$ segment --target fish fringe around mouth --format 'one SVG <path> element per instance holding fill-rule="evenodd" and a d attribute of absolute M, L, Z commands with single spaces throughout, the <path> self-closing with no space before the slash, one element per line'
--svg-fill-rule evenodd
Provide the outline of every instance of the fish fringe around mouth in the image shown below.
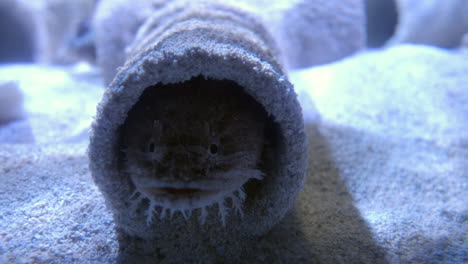
<path fill-rule="evenodd" d="M 138 207 L 144 199 L 148 199 L 149 204 L 145 214 L 146 216 L 146 222 L 148 226 L 152 225 L 155 217 L 159 214 L 159 220 L 164 220 L 167 216 L 170 221 L 176 213 L 180 213 L 187 222 L 191 218 L 195 210 L 200 210 L 200 215 L 198 220 L 200 225 L 204 225 L 208 214 L 207 208 L 217 205 L 218 213 L 224 228 L 226 225 L 226 217 L 233 211 L 239 214 L 240 217 L 243 218 L 243 211 L 242 207 L 246 197 L 243 187 L 240 188 L 228 193 L 221 199 L 207 204 L 203 206 L 198 206 L 194 207 L 187 204 L 178 208 L 173 208 L 166 202 L 159 202 L 154 200 L 143 192 L 137 189 L 130 197 L 131 207 L 131 212 L 136 213 Z M 231 200 L 231 206 L 226 206 L 227 200 Z"/>

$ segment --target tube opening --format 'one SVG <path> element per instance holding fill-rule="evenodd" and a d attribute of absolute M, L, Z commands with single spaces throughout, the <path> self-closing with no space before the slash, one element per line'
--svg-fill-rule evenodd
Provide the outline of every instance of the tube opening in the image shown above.
<path fill-rule="evenodd" d="M 279 128 L 261 105 L 245 92 L 243 87 L 230 80 L 216 80 L 199 76 L 183 82 L 171 84 L 159 84 L 146 88 L 137 102 L 128 113 L 126 120 L 120 129 L 120 137 L 122 173 L 127 174 L 137 193 L 149 201 L 149 210 L 162 213 L 167 209 L 180 211 L 185 215 L 185 210 L 203 209 L 218 203 L 220 210 L 226 206 L 240 211 L 246 197 L 254 197 L 262 181 L 274 176 L 276 170 L 280 143 Z M 157 210 L 151 206 L 162 208 Z"/>

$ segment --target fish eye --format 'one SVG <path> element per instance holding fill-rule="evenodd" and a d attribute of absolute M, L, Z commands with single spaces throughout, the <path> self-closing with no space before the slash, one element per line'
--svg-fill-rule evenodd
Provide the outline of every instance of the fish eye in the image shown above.
<path fill-rule="evenodd" d="M 153 141 L 149 141 L 151 142 L 148 144 L 148 152 L 154 152 L 155 150 L 155 143 Z"/>
<path fill-rule="evenodd" d="M 212 144 L 209 146 L 209 150 L 211 154 L 215 154 L 218 153 L 218 146 L 216 144 Z"/>

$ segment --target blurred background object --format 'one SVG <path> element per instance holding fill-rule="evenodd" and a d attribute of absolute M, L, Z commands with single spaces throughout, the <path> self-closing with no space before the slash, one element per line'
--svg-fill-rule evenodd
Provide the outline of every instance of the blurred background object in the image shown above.
<path fill-rule="evenodd" d="M 242 0 L 238 1 L 230 1 L 229 4 L 258 16 L 263 22 L 268 31 L 272 34 L 281 53 L 281 60 L 288 69 L 302 68 L 331 62 L 348 56 L 365 47 L 365 15 L 362 0 L 322 0 L 318 1 L 302 0 L 289 1 L 285 0 L 267 1 L 263 0 L 253 1 Z M 125 5 L 126 0 L 107 0 L 99 3 L 93 23 L 96 34 L 98 65 L 103 68 L 112 68 L 116 69 L 124 63 L 126 55 L 126 50 L 133 40 L 140 26 L 151 13 L 161 9 L 165 5 L 173 1 L 134 0 L 131 6 Z M 117 70 L 113 73 L 104 73 L 105 83 L 110 83 Z M 115 21 L 109 18 L 115 15 L 122 18 L 118 28 L 114 26 Z M 127 24 L 126 21 L 134 21 Z"/>
<path fill-rule="evenodd" d="M 153 1 L 158 3 L 156 5 L 150 0 L 133 0 L 131 5 L 126 4 L 129 0 L 101 0 L 97 6 L 95 15 L 92 23 L 95 34 L 96 52 L 96 61 L 98 66 L 102 69 L 107 69 L 107 71 L 103 71 L 103 77 L 106 85 L 110 83 L 117 72 L 117 68 L 124 65 L 126 57 L 126 51 L 134 39 L 141 24 L 150 16 L 152 11 L 165 5 L 168 1 Z M 118 20 L 112 19 L 119 16 Z M 114 71 L 109 70 L 114 68 Z"/>
<path fill-rule="evenodd" d="M 364 6 L 361 0 L 304 0 L 299 1 L 288 10 L 286 10 L 279 21 L 278 32 L 273 32 L 283 54 L 286 65 L 289 69 L 298 69 L 327 63 L 338 60 L 351 55 L 365 47 L 366 32 L 365 31 L 365 17 Z M 267 12 L 263 16 L 268 16 Z"/>
<path fill-rule="evenodd" d="M 365 0 L 367 19 L 367 47 L 375 48 L 403 43 L 409 43 L 429 45 L 445 48 L 457 48 L 460 44 L 464 34 L 468 33 L 468 1 L 464 0 Z"/>
<path fill-rule="evenodd" d="M 297 69 L 332 62 L 351 55 L 365 47 L 376 48 L 403 43 L 412 43 L 430 45 L 446 48 L 458 48 L 468 30 L 468 0 L 336 0 L 326 1 L 298 0 L 254 1 L 240 0 L 229 3 L 235 6 L 253 13 L 260 17 L 275 39 L 282 53 L 282 60 L 288 69 Z M 126 0 L 105 1 L 93 0 L 39 0 L 35 1 L 17 0 L 1 0 L 0 5 L 0 33 L 3 37 L 0 46 L 0 63 L 17 62 L 32 62 L 67 65 L 82 61 L 86 61 L 92 64 L 96 63 L 96 57 L 115 57 L 112 65 L 97 65 L 116 68 L 124 62 L 125 50 L 141 25 L 137 23 L 116 33 L 104 22 L 111 13 L 119 13 L 123 21 L 137 16 L 136 21 L 144 21 L 149 14 L 161 8 L 173 0 L 134 0 L 132 8 L 122 8 Z M 96 50 L 95 41 L 114 43 L 106 49 Z M 94 16 L 98 4 L 102 11 L 110 3 L 114 3 L 113 8 Z M 113 76 L 104 76 L 107 84 Z"/>
<path fill-rule="evenodd" d="M 394 35 L 398 21 L 398 14 L 396 5 L 395 0 L 365 0 L 366 19 L 367 41 L 367 46 L 371 48 L 376 48 L 381 47 Z"/>
<path fill-rule="evenodd" d="M 1 37 L 0 48 L 0 63 L 17 62 L 32 62 L 34 59 L 35 49 L 34 44 L 35 40 L 34 35 L 34 23 L 32 19 L 32 15 L 27 8 L 16 0 L 2 0 L 0 3 L 0 33 Z"/>
<path fill-rule="evenodd" d="M 465 51 L 468 50 L 468 33 L 464 35 L 461 42 L 460 47 L 461 49 Z"/>
<path fill-rule="evenodd" d="M 298 69 L 332 62 L 351 55 L 365 47 L 366 32 L 365 27 L 365 16 L 363 0 L 279 0 L 273 1 L 259 0 L 255 1 L 241 0 L 233 2 L 236 6 L 247 9 L 262 18 L 267 28 L 275 39 L 282 54 L 282 61 L 288 69 Z"/>
<path fill-rule="evenodd" d="M 33 3 L 28 1 L 27 4 L 35 15 L 36 33 L 36 45 L 37 51 L 36 56 L 36 60 L 41 63 L 52 64 L 69 64 L 75 62 L 80 59 L 80 54 L 76 51 L 80 50 L 80 42 L 84 41 L 80 38 L 87 38 L 90 22 L 93 15 L 96 2 L 95 0 L 40 0 Z"/>
<path fill-rule="evenodd" d="M 92 30 L 90 24 L 97 0 L 39 0 L 35 1 L 17 0 L 3 0 L 0 4 L 0 33 L 3 37 L 0 46 L 0 62 L 6 63 L 11 62 L 35 62 L 47 64 L 71 64 L 81 60 L 94 61 L 94 43 Z"/>
<path fill-rule="evenodd" d="M 24 117 L 24 109 L 23 105 L 24 101 L 24 97 L 22 92 L 19 88 L 17 83 L 10 81 L 0 81 L 0 124 L 20 119 Z"/>
<path fill-rule="evenodd" d="M 468 32 L 468 1 L 464 0 L 396 0 L 398 11 L 400 18 L 395 35 L 390 42 L 390 44 L 405 43 L 411 43 L 432 45 L 444 48 L 454 48 L 458 47 L 464 34 Z"/>
<path fill-rule="evenodd" d="M 31 142 L 34 138 L 34 143 L 43 144 L 69 142 L 82 138 L 85 143 L 88 136 L 82 136 L 88 129 L 96 110 L 96 105 L 103 92 L 103 84 L 95 81 L 94 77 L 83 73 L 77 74 L 78 70 L 74 67 L 62 67 L 34 64 L 18 64 L 16 65 L 0 65 L 0 142 Z"/>
<path fill-rule="evenodd" d="M 25 96 L 20 86 L 21 84 L 16 81 L 5 80 L 5 76 L 1 75 L 2 67 L 0 67 L 0 144 L 8 143 L 9 144 L 17 144 L 34 143 L 34 138 L 29 120 L 27 120 L 27 113 L 25 105 Z"/>

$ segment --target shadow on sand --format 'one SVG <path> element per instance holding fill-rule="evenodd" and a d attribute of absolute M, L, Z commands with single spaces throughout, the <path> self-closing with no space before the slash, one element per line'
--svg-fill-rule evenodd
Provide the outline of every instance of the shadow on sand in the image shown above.
<path fill-rule="evenodd" d="M 320 131 L 318 125 L 313 124 L 306 127 L 309 140 L 309 168 L 303 192 L 299 196 L 294 210 L 287 215 L 284 220 L 267 235 L 263 237 L 258 245 L 266 255 L 265 261 L 269 263 L 387 263 L 383 249 L 379 247 L 373 238 L 370 229 L 358 210 L 353 203 L 353 199 L 340 176 L 340 172 L 335 165 L 327 141 Z"/>

